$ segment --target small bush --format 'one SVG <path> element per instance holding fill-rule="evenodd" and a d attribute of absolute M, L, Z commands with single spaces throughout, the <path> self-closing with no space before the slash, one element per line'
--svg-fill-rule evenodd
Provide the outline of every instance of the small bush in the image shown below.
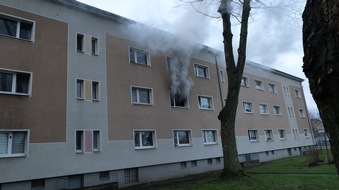
<path fill-rule="evenodd" d="M 319 150 L 313 147 L 314 148 L 312 148 L 308 151 L 306 155 L 307 155 L 309 159 L 308 166 L 315 166 L 320 165 L 318 164 L 324 162 L 324 157 Z"/>

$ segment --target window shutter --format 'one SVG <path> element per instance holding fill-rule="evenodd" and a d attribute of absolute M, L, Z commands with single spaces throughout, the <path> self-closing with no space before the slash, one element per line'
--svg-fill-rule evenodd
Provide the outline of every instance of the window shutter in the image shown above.
<path fill-rule="evenodd" d="M 21 132 L 13 132 L 12 147 L 12 154 L 17 154 L 26 152 L 25 151 L 25 133 Z"/>
<path fill-rule="evenodd" d="M 0 133 L 0 154 L 7 154 L 8 150 L 7 151 L 8 145 L 8 133 Z"/>

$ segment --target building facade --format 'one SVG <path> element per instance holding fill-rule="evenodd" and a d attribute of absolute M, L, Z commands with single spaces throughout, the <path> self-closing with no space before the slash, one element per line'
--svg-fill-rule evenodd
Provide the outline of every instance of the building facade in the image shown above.
<path fill-rule="evenodd" d="M 113 183 L 118 183 L 120 187 L 174 177 L 221 169 L 223 161 L 220 134 L 220 123 L 217 117 L 225 102 L 227 88 L 226 67 L 220 52 L 201 45 L 185 42 L 165 32 L 145 26 L 119 16 L 73 0 L 31 0 L 23 1 L 1 0 L 0 6 L 0 99 L 0 189 L 69 189 Z M 236 128 L 238 152 L 241 162 L 267 161 L 292 155 L 300 155 L 302 151 L 313 144 L 313 138 L 311 132 L 301 83 L 303 79 L 248 61 L 244 74 L 238 105 Z"/>

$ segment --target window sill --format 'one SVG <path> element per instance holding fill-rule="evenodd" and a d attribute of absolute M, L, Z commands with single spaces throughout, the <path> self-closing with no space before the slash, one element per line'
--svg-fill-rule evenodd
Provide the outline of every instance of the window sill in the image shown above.
<path fill-rule="evenodd" d="M 0 155 L 0 159 L 3 158 L 11 158 L 22 157 L 26 157 L 26 154 L 12 154 L 8 155 Z"/>
<path fill-rule="evenodd" d="M 204 143 L 205 146 L 217 145 L 219 143 L 215 142 L 210 142 L 212 143 Z"/>
<path fill-rule="evenodd" d="M 243 113 L 248 114 L 254 114 L 254 112 L 246 112 L 246 111 Z"/>
<path fill-rule="evenodd" d="M 97 99 L 92 99 L 93 102 L 99 102 L 101 100 Z"/>
<path fill-rule="evenodd" d="M 274 142 L 274 140 L 272 139 L 266 139 L 266 142 Z"/>
<path fill-rule="evenodd" d="M 148 64 L 144 64 L 135 62 L 129 62 L 132 64 L 139 65 L 147 67 L 151 67 L 152 66 Z"/>
<path fill-rule="evenodd" d="M 178 109 L 188 109 L 190 107 L 177 106 L 171 106 L 171 108 Z"/>
<path fill-rule="evenodd" d="M 285 141 L 287 139 L 285 138 L 280 138 L 280 141 Z"/>
<path fill-rule="evenodd" d="M 85 152 L 81 150 L 76 150 L 75 153 L 78 154 L 83 154 Z"/>
<path fill-rule="evenodd" d="M 84 53 L 84 51 L 82 50 L 77 50 L 78 53 Z"/>
<path fill-rule="evenodd" d="M 132 102 L 132 105 L 136 105 L 147 106 L 153 106 L 153 104 L 144 103 L 140 103 Z"/>
<path fill-rule="evenodd" d="M 205 79 L 209 80 L 211 78 L 209 77 L 197 76 L 196 74 L 197 79 L 198 78 Z"/>
<path fill-rule="evenodd" d="M 191 147 L 193 145 L 191 144 L 178 144 L 180 145 L 175 145 L 175 147 Z"/>
<path fill-rule="evenodd" d="M 15 93 L 3 91 L 0 91 L 0 94 L 9 95 L 23 96 L 30 96 L 30 94 L 22 93 Z"/>
<path fill-rule="evenodd" d="M 6 37 L 12 39 L 23 41 L 30 42 L 34 43 L 33 42 L 33 40 L 32 40 L 21 38 L 16 37 L 2 34 L 0 34 L 0 36 Z M 33 37 L 32 35 L 31 39 Z"/>
<path fill-rule="evenodd" d="M 276 116 L 282 116 L 282 114 L 273 114 Z"/>
<path fill-rule="evenodd" d="M 75 99 L 82 101 L 85 99 L 83 98 L 78 97 Z"/>
<path fill-rule="evenodd" d="M 212 108 L 203 108 L 199 107 L 200 110 L 213 111 L 215 110 Z"/>
<path fill-rule="evenodd" d="M 152 149 L 156 149 L 156 147 L 154 146 L 150 147 L 135 147 L 135 150 L 143 150 Z"/>
<path fill-rule="evenodd" d="M 252 143 L 256 143 L 260 141 L 256 140 L 251 140 L 248 142 Z"/>
<path fill-rule="evenodd" d="M 269 113 L 259 113 L 264 116 L 269 116 Z"/>
<path fill-rule="evenodd" d="M 239 85 L 242 87 L 249 88 L 251 87 L 247 86 Z"/>
<path fill-rule="evenodd" d="M 264 89 L 260 89 L 256 88 L 256 90 L 260 91 L 264 91 Z"/>

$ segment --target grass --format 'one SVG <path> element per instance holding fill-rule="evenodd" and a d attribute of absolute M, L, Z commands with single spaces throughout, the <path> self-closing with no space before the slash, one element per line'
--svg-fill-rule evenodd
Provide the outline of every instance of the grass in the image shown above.
<path fill-rule="evenodd" d="M 339 190 L 339 182 L 334 165 L 322 164 L 318 166 L 310 167 L 308 166 L 309 158 L 306 156 L 298 156 L 296 157 L 291 157 L 261 164 L 258 166 L 246 168 L 246 172 L 251 176 L 243 179 L 222 181 L 218 178 L 220 171 L 206 173 L 158 182 L 134 186 L 126 188 L 124 190 L 140 190 L 144 189 L 151 190 L 168 190 L 172 189 L 181 190 L 222 190 L 226 189 L 239 190 L 313 190 Z"/>

